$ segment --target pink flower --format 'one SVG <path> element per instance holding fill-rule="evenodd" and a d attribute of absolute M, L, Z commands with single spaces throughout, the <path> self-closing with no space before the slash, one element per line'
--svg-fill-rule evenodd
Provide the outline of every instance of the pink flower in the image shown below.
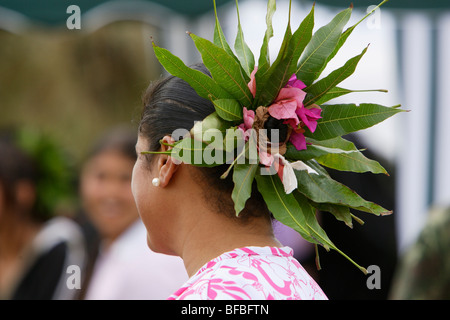
<path fill-rule="evenodd" d="M 310 108 L 305 108 L 303 107 L 296 110 L 297 115 L 299 116 L 301 120 L 310 131 L 313 132 L 316 130 L 317 124 L 317 120 L 321 118 L 320 113 L 321 115 L 321 109 L 316 105 L 314 105 Z"/>
<path fill-rule="evenodd" d="M 306 141 L 304 134 L 304 129 L 301 129 L 300 127 L 300 129 L 292 131 L 289 141 L 294 145 L 297 150 L 304 150 L 307 148 Z"/>
<path fill-rule="evenodd" d="M 268 109 L 271 116 L 277 119 L 285 119 L 284 123 L 290 125 L 293 130 L 289 140 L 295 146 L 297 150 L 302 150 L 306 149 L 306 141 L 304 136 L 302 127 L 305 126 L 312 132 L 316 131 L 317 124 L 317 120 L 321 118 L 320 114 L 321 110 L 317 105 L 307 108 L 304 107 L 303 102 L 306 96 L 306 92 L 302 90 L 307 86 L 302 81 L 298 80 L 295 73 L 289 80 L 285 88 L 281 89 L 280 92 L 272 105 Z"/>
<path fill-rule="evenodd" d="M 244 124 L 246 129 L 250 129 L 252 128 L 255 116 L 255 112 L 252 110 L 248 110 L 245 106 L 243 110 L 243 114 Z"/>
<path fill-rule="evenodd" d="M 250 83 L 249 81 L 248 86 L 253 96 L 254 98 L 256 94 L 256 86 L 255 75 L 257 71 L 258 67 L 256 65 L 250 76 Z"/>
<path fill-rule="evenodd" d="M 294 73 L 289 80 L 286 86 L 287 87 L 295 87 L 299 89 L 303 89 L 307 87 L 306 86 L 300 79 L 299 81 Z"/>
<path fill-rule="evenodd" d="M 239 125 L 238 128 L 242 131 L 245 141 L 248 141 L 250 135 L 254 120 L 255 116 L 255 112 L 252 110 L 248 110 L 245 106 L 243 109 L 243 114 L 244 122 Z"/>
<path fill-rule="evenodd" d="M 289 125 L 292 129 L 289 140 L 293 144 L 297 150 L 303 150 L 307 148 L 306 140 L 304 134 L 305 130 L 304 127 L 308 128 L 310 132 L 315 132 L 317 125 L 317 120 L 321 118 L 321 110 L 319 106 L 315 105 L 305 108 L 303 102 L 306 96 L 304 89 L 307 86 L 293 74 L 287 83 L 285 87 L 281 89 L 274 101 L 267 109 L 268 113 L 274 118 L 280 120 L 284 120 L 285 124 Z M 244 107 L 243 117 L 245 122 L 238 126 L 244 133 L 245 140 L 248 141 L 250 134 L 248 130 L 252 128 L 253 123 L 255 120 L 255 112 Z M 263 150 L 259 150 L 260 162 L 269 167 L 273 162 L 273 156 Z M 248 86 L 254 98 L 256 93 L 256 86 L 255 75 L 257 71 L 256 65 L 251 74 Z"/>
<path fill-rule="evenodd" d="M 258 147 L 259 160 L 260 158 L 260 163 L 266 166 L 266 167 L 270 167 L 273 163 L 274 162 L 274 158 L 273 155 L 264 151 L 259 148 Z"/>
<path fill-rule="evenodd" d="M 272 105 L 268 109 L 271 116 L 277 119 L 283 119 L 288 120 L 289 124 L 294 127 L 298 125 L 300 121 L 296 112 L 298 108 L 303 106 L 303 101 L 307 93 L 300 89 L 293 87 L 289 88 L 284 88 L 280 90 L 280 92 Z"/>

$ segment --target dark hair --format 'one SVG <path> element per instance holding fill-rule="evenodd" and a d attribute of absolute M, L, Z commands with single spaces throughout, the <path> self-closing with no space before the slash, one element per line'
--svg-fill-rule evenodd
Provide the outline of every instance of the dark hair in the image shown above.
<path fill-rule="evenodd" d="M 158 151 L 160 147 L 160 141 L 165 135 L 170 135 L 177 129 L 190 130 L 196 121 L 200 121 L 215 111 L 212 102 L 199 96 L 191 86 L 182 79 L 173 76 L 169 76 L 151 84 L 143 96 L 143 109 L 139 126 L 139 134 L 148 140 L 148 151 Z M 234 185 L 231 172 L 226 179 L 220 179 L 221 175 L 226 171 L 229 165 L 225 164 L 210 168 L 204 167 L 196 167 L 199 174 L 193 178 L 206 181 L 204 194 L 205 200 L 211 203 L 216 211 L 235 217 L 234 206 L 231 194 Z M 246 206 L 239 216 L 244 219 L 254 216 L 265 216 L 269 218 L 270 214 L 261 195 L 257 190 L 254 182 L 251 198 L 246 202 Z M 190 67 L 210 76 L 209 70 L 202 64 L 197 64 Z M 151 155 L 147 161 L 153 161 Z"/>
<path fill-rule="evenodd" d="M 0 139 L 0 185 L 2 186 L 1 190 L 5 201 L 4 203 L 7 208 L 12 208 L 16 209 L 21 204 L 17 202 L 16 195 L 16 185 L 21 181 L 29 181 L 34 187 L 37 182 L 37 170 L 34 161 L 22 150 L 14 142 L 11 137 L 3 136 Z"/>

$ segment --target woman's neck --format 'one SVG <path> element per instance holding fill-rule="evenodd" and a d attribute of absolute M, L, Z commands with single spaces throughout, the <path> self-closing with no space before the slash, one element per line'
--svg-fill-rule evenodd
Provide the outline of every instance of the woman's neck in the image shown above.
<path fill-rule="evenodd" d="M 217 213 L 211 212 L 202 216 L 202 219 L 198 219 L 196 224 L 187 232 L 183 242 L 183 246 L 180 255 L 183 259 L 187 272 L 190 277 L 194 275 L 204 264 L 226 252 L 239 248 L 250 246 L 272 246 L 279 247 L 283 245 L 274 237 L 270 221 L 264 218 L 255 218 L 245 224 L 240 223 L 233 219 Z"/>

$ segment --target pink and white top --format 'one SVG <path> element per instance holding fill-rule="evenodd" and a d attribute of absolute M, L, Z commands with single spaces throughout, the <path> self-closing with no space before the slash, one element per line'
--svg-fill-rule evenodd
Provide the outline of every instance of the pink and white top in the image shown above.
<path fill-rule="evenodd" d="M 293 250 L 286 246 L 281 248 L 271 247 L 246 247 L 232 250 L 223 254 L 207 263 L 178 290 L 167 299 L 172 300 L 210 300 L 214 299 L 223 300 L 235 299 L 240 300 L 246 299 L 259 300 L 273 299 L 277 300 L 306 299 L 312 300 L 316 299 L 327 300 L 326 296 L 318 285 L 293 256 Z"/>

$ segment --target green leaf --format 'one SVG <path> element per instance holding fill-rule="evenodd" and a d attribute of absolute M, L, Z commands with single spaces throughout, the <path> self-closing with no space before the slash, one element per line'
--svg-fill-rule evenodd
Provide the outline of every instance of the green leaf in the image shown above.
<path fill-rule="evenodd" d="M 259 191 L 262 195 L 269 209 L 277 220 L 300 233 L 304 239 L 312 243 L 321 245 L 327 250 L 333 249 L 337 251 L 366 274 L 367 272 L 364 268 L 360 266 L 351 259 L 334 245 L 320 226 L 317 221 L 314 208 L 309 204 L 307 199 L 299 193 L 295 191 L 290 194 L 285 194 L 283 185 L 277 175 L 256 175 L 257 186 Z"/>
<path fill-rule="evenodd" d="M 239 214 L 245 206 L 246 201 L 250 198 L 252 191 L 252 186 L 255 175 L 258 168 L 258 164 L 237 164 L 234 166 L 233 177 L 234 186 L 232 194 L 232 198 L 234 202 L 236 216 L 240 215 Z"/>
<path fill-rule="evenodd" d="M 369 172 L 373 173 L 378 174 L 382 173 L 388 175 L 387 171 L 376 161 L 366 157 L 359 151 L 348 153 L 331 153 L 315 158 L 318 163 L 326 167 L 342 171 L 348 171 L 361 173 L 365 172 Z"/>
<path fill-rule="evenodd" d="M 220 165 L 225 163 L 225 154 L 219 150 L 221 153 L 219 157 L 215 156 L 208 155 L 208 157 L 205 157 L 205 151 L 208 147 L 208 144 L 196 139 L 190 137 L 186 137 L 181 140 L 177 142 L 169 152 L 172 157 L 187 164 L 203 167 L 212 167 Z"/>
<path fill-rule="evenodd" d="M 392 212 L 372 202 L 366 200 L 361 197 L 355 192 L 344 185 L 336 181 L 327 175 L 321 174 L 310 174 L 305 171 L 294 170 L 298 183 L 298 191 L 313 201 L 319 203 L 330 203 L 349 207 L 353 209 L 370 213 L 377 215 L 386 215 L 392 213 Z M 311 166 L 314 168 L 310 162 L 306 163 Z"/>
<path fill-rule="evenodd" d="M 263 43 L 260 50 L 260 54 L 258 62 L 258 70 L 261 70 L 262 74 L 266 72 L 270 66 L 270 58 L 268 46 L 270 40 L 273 36 L 273 30 L 272 19 L 274 14 L 276 10 L 276 0 L 268 0 L 267 7 L 266 22 L 267 28 L 264 36 Z"/>
<path fill-rule="evenodd" d="M 246 144 L 242 130 L 232 124 L 231 122 L 223 120 L 215 111 L 202 121 L 197 121 L 190 131 L 191 138 L 201 141 L 217 151 L 224 151 L 226 159 L 225 163 L 231 163 L 241 152 Z M 208 151 L 205 145 L 205 150 Z"/>
<path fill-rule="evenodd" d="M 351 259 L 334 245 L 328 237 L 317 221 L 314 208 L 309 204 L 307 199 L 297 191 L 289 194 L 285 194 L 283 185 L 277 175 L 271 175 L 265 176 L 257 174 L 255 177 L 259 191 L 262 195 L 270 211 L 278 221 L 291 228 L 297 231 L 306 241 L 323 246 L 327 250 L 334 249 L 346 258 L 358 268 L 365 273 L 367 273 L 366 269 L 360 266 Z"/>
<path fill-rule="evenodd" d="M 224 120 L 219 116 L 217 112 L 213 112 L 213 113 L 207 116 L 204 120 L 196 122 L 193 127 L 190 131 L 191 135 L 194 139 L 200 140 L 208 144 L 212 142 L 211 139 L 211 131 L 218 131 L 223 136 L 225 136 L 226 130 L 230 128 L 233 125 L 229 122 Z"/>
<path fill-rule="evenodd" d="M 239 61 L 238 60 L 231 49 L 227 42 L 224 34 L 220 25 L 217 13 L 216 2 L 215 0 L 212 2 L 214 3 L 215 23 L 214 34 L 213 41 L 215 45 L 223 49 L 232 57 L 237 61 Z"/>
<path fill-rule="evenodd" d="M 238 20 L 238 29 L 234 47 L 239 60 L 241 65 L 249 78 L 252 71 L 253 71 L 255 63 L 254 56 L 252 52 L 246 43 L 245 44 L 244 36 L 241 25 L 238 4 L 238 0 L 236 0 L 236 5 Z"/>
<path fill-rule="evenodd" d="M 342 31 L 351 16 L 352 8 L 348 8 L 340 13 L 328 24 L 320 28 L 315 32 L 306 48 L 304 53 L 300 59 L 297 69 L 297 78 L 304 82 L 308 86 L 312 84 L 319 76 L 330 55 L 334 50 L 339 40 Z"/>
<path fill-rule="evenodd" d="M 314 208 L 310 205 L 308 201 L 302 194 L 298 192 L 294 192 L 294 195 L 302 208 L 305 215 L 305 219 L 313 237 L 321 242 L 326 249 L 328 247 L 334 249 L 346 258 L 359 269 L 365 274 L 367 274 L 367 270 L 359 265 L 339 249 L 332 243 L 325 232 L 320 226 L 315 216 L 315 212 Z"/>
<path fill-rule="evenodd" d="M 260 106 L 266 106 L 270 104 L 279 92 L 278 88 L 282 85 L 274 82 L 271 76 L 276 68 L 276 67 L 280 62 L 288 49 L 289 42 L 292 36 L 291 28 L 289 22 L 277 57 L 277 58 L 271 66 L 267 68 L 258 69 L 255 74 L 256 90 L 255 96 L 252 108 L 255 109 Z M 266 91 L 270 88 L 269 92 Z"/>
<path fill-rule="evenodd" d="M 312 243 L 321 244 L 318 241 L 311 237 L 311 233 L 308 227 L 300 206 L 292 193 L 290 194 L 286 194 L 283 186 L 278 176 L 274 175 L 263 175 L 257 174 L 255 178 L 257 182 L 257 186 L 259 191 L 262 195 L 267 205 L 269 210 L 277 220 L 300 233 L 301 236 L 306 240 Z"/>
<path fill-rule="evenodd" d="M 299 160 L 304 161 L 315 159 L 320 165 L 337 170 L 363 173 L 362 172 L 382 173 L 387 174 L 386 170 L 376 161 L 365 157 L 355 146 L 352 142 L 346 140 L 341 137 L 337 137 L 329 140 L 316 140 L 309 138 L 306 139 L 308 144 L 307 149 L 299 151 L 292 145 L 288 145 L 285 157 L 291 161 L 295 161 Z"/>
<path fill-rule="evenodd" d="M 336 87 L 329 90 L 318 99 L 315 102 L 316 104 L 321 105 L 328 101 L 341 96 L 351 93 L 372 92 L 380 92 L 387 93 L 388 91 L 384 89 L 379 89 L 359 90 L 353 90 L 337 87 Z M 306 99 L 309 99 L 308 95 Z"/>
<path fill-rule="evenodd" d="M 257 90 L 253 107 L 269 105 L 276 97 L 280 91 L 286 84 L 292 75 L 296 72 L 298 59 L 311 39 L 314 22 L 314 5 L 310 12 L 305 18 L 292 36 L 290 26 L 288 25 L 280 52 L 277 58 L 271 67 L 263 74 L 259 74 L 259 69 L 256 75 L 256 85 Z"/>
<path fill-rule="evenodd" d="M 360 54 L 348 60 L 343 66 L 332 72 L 326 77 L 316 82 L 305 89 L 306 92 L 310 94 L 304 101 L 304 105 L 308 106 L 314 103 L 326 94 L 330 90 L 334 88 L 341 82 L 353 74 L 359 61 L 366 52 L 368 47 L 366 47 Z"/>
<path fill-rule="evenodd" d="M 397 108 L 400 106 L 387 107 L 376 104 L 366 104 L 368 103 L 357 106 L 354 104 L 347 104 L 325 105 L 321 106 L 322 110 L 321 114 L 322 118 L 318 120 L 317 128 L 314 133 L 305 132 L 305 136 L 312 137 L 317 140 L 327 140 L 353 132 L 368 128 L 400 112 L 404 112 L 405 111 Z"/>
<path fill-rule="evenodd" d="M 307 225 L 311 235 L 314 239 L 328 250 L 330 249 L 336 249 L 335 245 L 333 244 L 319 224 L 316 218 L 316 213 L 315 208 L 311 206 L 307 199 L 303 195 L 298 192 L 293 192 L 294 196 L 301 208 L 301 211 L 305 218 L 305 221 Z"/>
<path fill-rule="evenodd" d="M 334 215 L 336 219 L 345 223 L 348 227 L 353 228 L 352 217 L 349 207 L 334 204 L 326 203 L 316 203 L 310 200 L 311 205 L 322 212 L 328 212 Z"/>
<path fill-rule="evenodd" d="M 232 95 L 235 99 L 239 101 L 241 105 L 247 106 L 251 106 L 253 101 L 253 97 L 247 85 L 247 82 L 242 73 L 240 64 L 223 49 L 215 45 L 207 40 L 197 36 L 193 33 L 189 33 L 202 57 L 203 62 L 211 73 L 212 77 L 218 84 Z"/>
<path fill-rule="evenodd" d="M 384 0 L 355 24 L 352 26 L 348 28 L 342 33 L 336 46 L 332 53 L 331 53 L 327 59 L 327 60 L 322 69 L 323 70 L 327 64 L 337 53 L 346 41 L 347 39 L 356 27 L 363 21 L 368 17 L 377 9 L 386 2 L 389 0 Z"/>
<path fill-rule="evenodd" d="M 226 130 L 226 132 L 223 143 L 225 150 L 230 151 L 235 149 L 242 150 L 245 144 L 245 140 L 241 130 L 239 128 L 235 127 L 231 127 Z M 237 158 L 234 155 L 233 159 Z"/>
<path fill-rule="evenodd" d="M 291 144 L 287 144 L 287 150 L 285 154 L 285 158 L 294 161 L 300 160 L 305 161 L 313 159 L 329 154 L 339 154 L 343 153 L 346 154 L 359 151 L 352 142 L 348 141 L 341 137 L 337 137 L 335 138 L 321 141 L 310 138 L 306 138 L 307 146 L 307 150 L 298 150 Z"/>
<path fill-rule="evenodd" d="M 209 95 L 215 99 L 232 98 L 232 96 L 224 89 L 215 82 L 212 78 L 197 70 L 190 68 L 183 63 L 184 62 L 166 49 L 158 47 L 153 43 L 154 52 L 161 65 L 171 74 L 186 81 L 197 93 L 200 96 L 209 100 Z"/>
<path fill-rule="evenodd" d="M 243 119 L 243 109 L 239 102 L 237 100 L 233 99 L 218 99 L 216 100 L 212 100 L 213 103 L 215 107 L 217 114 L 223 119 L 229 121 L 239 121 Z"/>

